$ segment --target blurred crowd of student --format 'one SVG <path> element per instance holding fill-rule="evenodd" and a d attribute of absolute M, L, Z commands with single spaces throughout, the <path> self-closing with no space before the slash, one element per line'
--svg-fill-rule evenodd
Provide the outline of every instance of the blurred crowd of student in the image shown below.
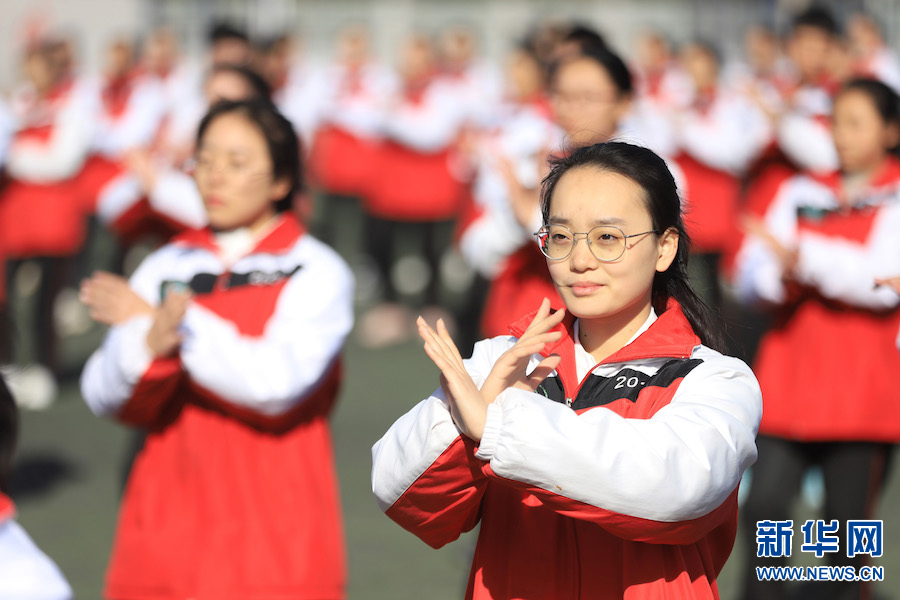
<path fill-rule="evenodd" d="M 667 158 L 677 174 L 691 215 L 695 283 L 714 306 L 723 303 L 721 279 L 741 238 L 738 216 L 745 205 L 765 201 L 781 181 L 795 171 L 829 172 L 839 165 L 829 126 L 832 95 L 846 79 L 864 74 L 900 87 L 900 63 L 871 16 L 856 14 L 842 28 L 826 10 L 814 7 L 797 16 L 784 36 L 762 25 L 748 28 L 741 58 L 725 61 L 716 45 L 697 39 L 674 48 L 663 31 L 645 31 L 630 48 L 612 49 L 599 32 L 580 24 L 540 25 L 511 46 L 501 65 L 482 59 L 474 33 L 456 26 L 435 35 L 414 34 L 400 44 L 396 61 L 380 61 L 370 52 L 370 33 L 363 24 L 348 25 L 336 37 L 333 57 L 325 65 L 305 61 L 290 33 L 259 42 L 234 25 L 219 23 L 210 29 L 205 65 L 186 60 L 171 29 L 150 30 L 142 40 L 116 39 L 108 45 L 101 73 L 82 73 L 71 40 L 48 32 L 38 33 L 22 51 L 22 83 L 0 102 L 0 269 L 0 298 L 14 298 L 33 282 L 28 356 L 18 358 L 33 365 L 17 374 L 47 396 L 61 371 L 59 335 L 87 325 L 73 290 L 93 265 L 89 242 L 102 228 L 116 241 L 111 267 L 126 271 L 129 250 L 205 224 L 205 211 L 190 176 L 195 128 L 207 108 L 218 99 L 268 95 L 292 122 L 305 150 L 306 191 L 295 207 L 317 236 L 334 246 L 353 264 L 365 313 L 358 327 L 359 342 L 371 348 L 388 345 L 411 337 L 414 312 L 450 310 L 465 345 L 484 335 L 502 333 L 510 319 L 551 290 L 531 235 L 540 226 L 537 195 L 547 156 L 575 145 L 615 138 L 644 144 Z M 618 50 L 634 56 L 626 65 Z"/>
<path fill-rule="evenodd" d="M 183 231 L 207 225 L 207 211 L 192 177 L 196 128 L 209 107 L 223 99 L 270 99 L 291 122 L 302 145 L 304 189 L 292 209 L 312 232 L 348 259 L 357 279 L 358 344 L 379 349 L 413 337 L 415 314 L 440 314 L 453 325 L 463 350 L 482 337 L 508 333 L 507 325 L 536 308 L 544 297 L 561 306 L 532 235 L 542 226 L 538 198 L 549 155 L 612 138 L 644 145 L 666 158 L 684 196 L 693 246 L 692 280 L 707 302 L 753 337 L 738 301 L 762 300 L 781 307 L 778 339 L 769 338 L 758 371 L 766 400 L 761 462 L 791 482 L 769 477 L 756 490 L 785 490 L 818 455 L 797 460 L 796 473 L 770 466 L 813 448 L 774 448 L 780 438 L 796 443 L 871 440 L 858 461 L 835 467 L 842 477 L 866 472 L 876 460 L 883 475 L 896 419 L 871 417 L 884 407 L 853 415 L 814 408 L 839 385 L 824 382 L 821 395 L 809 395 L 802 387 L 848 368 L 836 351 L 834 365 L 809 352 L 809 366 L 797 359 L 803 345 L 842 339 L 850 354 L 857 344 L 880 356 L 841 376 L 870 385 L 864 398 L 883 398 L 897 360 L 898 296 L 875 280 L 895 276 L 896 200 L 900 169 L 895 155 L 900 139 L 900 62 L 871 15 L 855 14 L 842 23 L 820 6 L 796 14 L 786 32 L 756 25 L 747 29 L 741 57 L 726 61 L 714 43 L 697 39 L 675 46 L 663 31 L 645 31 L 630 48 L 612 48 L 599 31 L 577 23 L 541 25 L 511 45 L 501 64 L 483 59 L 473 31 L 453 26 L 434 36 L 417 33 L 402 41 L 395 61 L 379 61 L 370 50 L 370 31 L 362 24 L 347 25 L 336 37 L 333 57 L 322 65 L 306 61 L 290 33 L 260 42 L 230 23 L 212 26 L 204 65 L 186 60 L 171 29 L 109 43 L 101 73 L 81 73 L 71 40 L 48 32 L 37 34 L 22 51 L 22 83 L 0 101 L 0 301 L 30 315 L 18 322 L 22 340 L 4 373 L 20 405 L 41 408 L 54 400 L 56 381 L 66 374 L 58 341 L 92 326 L 75 289 L 97 266 L 127 274 L 138 255 Z M 836 215 L 821 232 L 817 257 L 803 256 L 802 232 L 828 220 L 822 215 Z M 752 506 L 761 519 L 774 519 L 788 503 L 766 505 L 761 498 Z M 846 494 L 860 500 L 846 509 L 847 518 L 860 518 L 870 496 Z M 801 406 L 800 397 L 810 401 L 805 417 L 771 408 Z M 799 388 L 778 402 L 771 391 L 787 383 Z M 112 241 L 98 259 L 95 239 Z M 732 351 L 753 359 L 752 343 Z M 845 103 L 839 120 L 832 113 L 837 97 Z M 816 341 L 814 333 L 828 328 L 831 338 Z"/>

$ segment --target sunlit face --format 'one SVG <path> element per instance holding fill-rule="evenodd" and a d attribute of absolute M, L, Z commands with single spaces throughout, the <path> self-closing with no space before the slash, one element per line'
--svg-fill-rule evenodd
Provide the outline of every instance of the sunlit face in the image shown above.
<path fill-rule="evenodd" d="M 540 65 L 534 57 L 524 51 L 514 51 L 507 60 L 507 78 L 512 96 L 518 99 L 529 99 L 534 97 L 542 91 L 543 85 L 543 75 Z"/>
<path fill-rule="evenodd" d="M 681 64 L 692 80 L 697 90 L 704 91 L 715 87 L 718 79 L 718 66 L 716 58 L 705 48 L 696 44 L 690 44 L 683 49 L 680 55 Z"/>
<path fill-rule="evenodd" d="M 230 231 L 244 226 L 256 231 L 275 215 L 274 203 L 288 194 L 289 185 L 285 179 L 273 180 L 273 165 L 263 133 L 257 126 L 242 115 L 235 113 L 226 113 L 215 119 L 207 128 L 198 148 L 195 179 L 208 214 L 210 224 L 215 230 Z"/>
<path fill-rule="evenodd" d="M 804 80 L 812 81 L 821 76 L 826 70 L 828 66 L 828 61 L 832 39 L 827 33 L 817 28 L 806 26 L 800 26 L 794 30 L 789 40 L 788 47 L 788 54 Z"/>
<path fill-rule="evenodd" d="M 897 126 L 885 123 L 871 98 L 860 90 L 849 90 L 839 95 L 835 102 L 833 112 L 833 135 L 837 152 L 843 171 L 851 173 L 868 171 L 878 166 L 884 158 L 887 150 L 897 144 L 900 133 Z"/>
<path fill-rule="evenodd" d="M 607 71 L 594 60 L 586 58 L 578 58 L 565 63 L 559 67 L 554 79 L 552 100 L 557 122 L 565 131 L 572 143 L 578 146 L 607 140 L 617 132 L 619 122 L 628 110 L 629 100 L 621 94 Z"/>
<path fill-rule="evenodd" d="M 606 318 L 625 313 L 636 314 L 650 306 L 653 279 L 656 271 L 665 271 L 674 259 L 678 238 L 672 231 L 661 235 L 651 233 L 628 238 L 625 253 L 615 262 L 601 262 L 594 256 L 581 235 L 568 258 L 561 260 L 547 260 L 550 275 L 569 312 L 582 319 Z M 566 172 L 557 183 L 549 207 L 549 224 L 564 224 L 575 233 L 584 233 L 598 225 L 616 225 L 627 235 L 651 231 L 653 227 L 651 216 L 645 204 L 643 189 L 634 181 L 619 174 L 590 167 L 580 167 Z"/>

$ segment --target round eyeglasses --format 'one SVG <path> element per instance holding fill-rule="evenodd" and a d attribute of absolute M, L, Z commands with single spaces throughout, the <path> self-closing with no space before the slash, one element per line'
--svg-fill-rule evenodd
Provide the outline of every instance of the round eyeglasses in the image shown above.
<path fill-rule="evenodd" d="M 595 227 L 586 233 L 574 233 L 566 226 L 558 224 L 551 224 L 543 227 L 535 234 L 540 250 L 548 258 L 552 260 L 562 260 L 569 257 L 580 236 L 584 237 L 593 256 L 602 262 L 613 262 L 623 256 L 626 250 L 626 242 L 628 238 L 636 237 L 653 233 L 658 234 L 657 230 L 648 231 L 636 234 L 625 235 L 623 231 L 617 227 L 604 225 Z"/>

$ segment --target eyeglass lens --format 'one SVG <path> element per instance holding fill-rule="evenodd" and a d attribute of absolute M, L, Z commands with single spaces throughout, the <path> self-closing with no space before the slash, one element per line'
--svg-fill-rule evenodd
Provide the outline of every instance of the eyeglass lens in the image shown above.
<path fill-rule="evenodd" d="M 625 236 L 621 230 L 612 226 L 599 226 L 595 227 L 585 234 L 576 234 L 563 225 L 551 225 L 542 229 L 538 235 L 539 246 L 543 254 L 552 259 L 557 260 L 565 259 L 569 256 L 577 242 L 577 238 L 586 237 L 591 251 L 598 260 L 605 261 L 613 261 L 619 258 L 625 251 Z"/>

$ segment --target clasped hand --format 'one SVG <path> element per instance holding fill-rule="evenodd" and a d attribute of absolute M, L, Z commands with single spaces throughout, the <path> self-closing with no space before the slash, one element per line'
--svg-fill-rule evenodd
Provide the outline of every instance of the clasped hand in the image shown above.
<path fill-rule="evenodd" d="M 462 433 L 476 442 L 481 440 L 486 420 L 488 407 L 500 393 L 511 387 L 533 392 L 541 382 L 555 370 L 561 360 L 558 355 L 551 355 L 545 358 L 529 373 L 527 369 L 530 357 L 542 351 L 547 344 L 560 340 L 561 331 L 549 331 L 561 322 L 565 314 L 564 308 L 551 313 L 549 300 L 545 298 L 531 323 L 516 343 L 497 360 L 480 389 L 466 370 L 462 358 L 443 321 L 439 319 L 434 330 L 421 316 L 417 321 L 419 335 L 425 341 L 424 348 L 429 357 L 441 371 L 441 386 L 450 404 L 451 416 Z"/>
<path fill-rule="evenodd" d="M 154 308 L 132 289 L 125 278 L 108 272 L 98 271 L 82 282 L 80 290 L 80 299 L 90 310 L 91 317 L 101 323 L 114 326 L 141 315 L 152 314 L 154 319 L 146 339 L 147 346 L 154 355 L 158 357 L 172 355 L 181 344 L 181 334 L 178 329 L 191 299 L 190 294 L 176 291 L 170 291 L 160 306 Z"/>

